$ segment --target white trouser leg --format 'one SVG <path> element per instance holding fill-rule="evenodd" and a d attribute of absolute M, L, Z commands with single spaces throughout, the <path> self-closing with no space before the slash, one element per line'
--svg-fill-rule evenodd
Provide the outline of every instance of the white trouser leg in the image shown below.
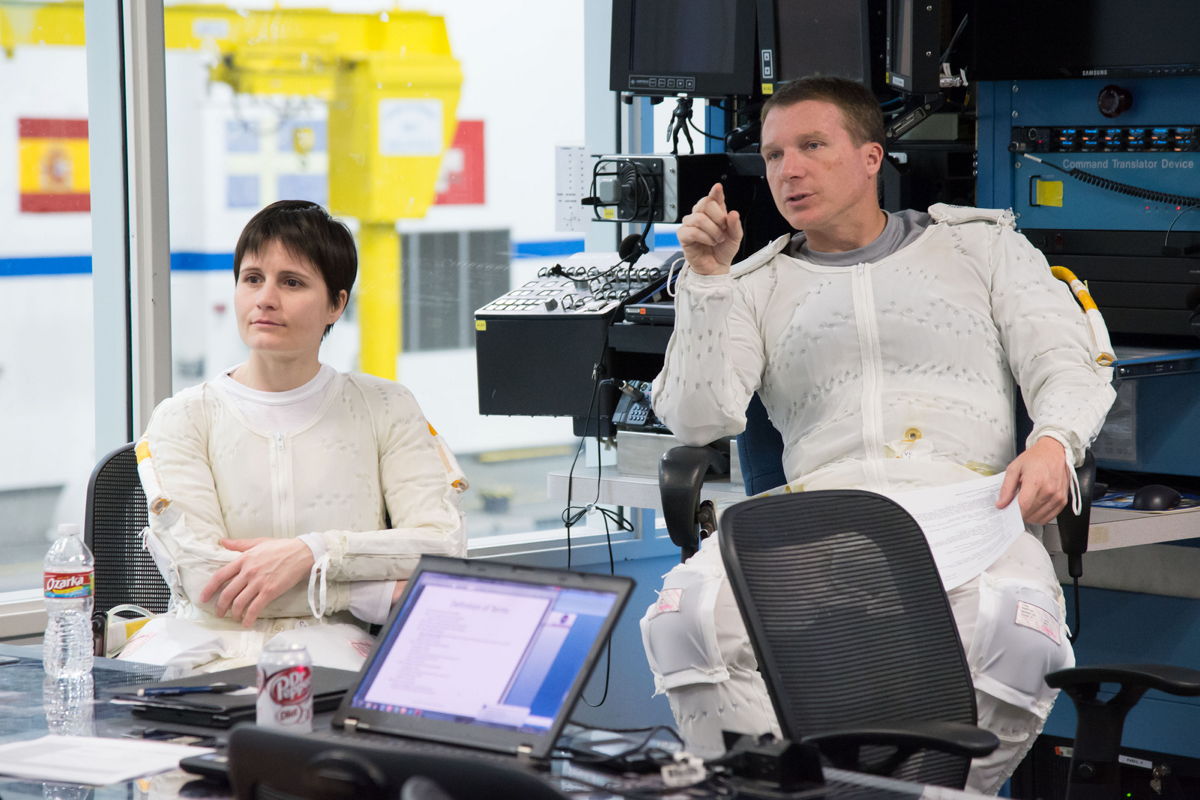
<path fill-rule="evenodd" d="M 671 709 L 677 723 L 677 729 L 690 752 L 706 759 L 716 758 L 726 752 L 722 731 L 757 735 L 767 733 L 781 735 L 764 681 L 759 673 L 736 672 L 729 679 L 718 683 L 699 683 L 679 686 L 666 692 Z"/>
<path fill-rule="evenodd" d="M 992 754 L 972 761 L 966 785 L 968 790 L 991 795 L 996 794 L 1012 774 L 1016 767 L 1026 755 L 1044 726 L 1045 719 L 1037 714 L 997 699 L 986 693 L 976 690 L 978 725 L 996 735 L 1000 742 L 999 746 Z"/>
<path fill-rule="evenodd" d="M 689 751 L 708 759 L 724 753 L 722 731 L 753 734 L 780 733 L 771 702 L 721 562 L 716 536 L 703 541 L 701 550 L 685 563 L 674 567 L 665 577 L 658 601 L 649 608 L 641 622 L 644 646 L 655 678 L 656 693 L 666 692 L 679 731 Z"/>
<path fill-rule="evenodd" d="M 1064 598 L 1045 548 L 1032 535 L 1024 534 L 983 574 L 948 594 L 976 688 L 978 725 L 999 737 L 1000 747 L 988 757 L 973 760 L 966 788 L 990 795 L 997 792 L 1022 760 L 1041 731 L 1059 692 L 1047 686 L 1043 679 L 1046 673 L 1075 665 L 1073 651 L 1067 639 Z"/>

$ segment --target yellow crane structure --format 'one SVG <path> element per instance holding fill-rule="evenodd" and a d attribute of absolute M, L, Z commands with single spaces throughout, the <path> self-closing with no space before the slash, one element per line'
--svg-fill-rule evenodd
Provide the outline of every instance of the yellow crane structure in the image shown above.
<path fill-rule="evenodd" d="M 361 370 L 394 379 L 401 342 L 401 272 L 398 220 L 424 217 L 433 201 L 443 156 L 453 139 L 462 80 L 461 65 L 452 55 L 443 17 L 397 9 L 372 13 L 342 13 L 323 8 L 277 8 L 241 11 L 217 4 L 171 4 L 164 8 L 165 47 L 211 53 L 210 79 L 228 84 L 240 94 L 302 96 L 328 102 L 329 205 L 334 214 L 357 218 L 360 262 L 358 300 Z M 85 42 L 83 2 L 27 2 L 0 0 L 0 49 L 9 58 L 20 45 L 84 46 Z"/>

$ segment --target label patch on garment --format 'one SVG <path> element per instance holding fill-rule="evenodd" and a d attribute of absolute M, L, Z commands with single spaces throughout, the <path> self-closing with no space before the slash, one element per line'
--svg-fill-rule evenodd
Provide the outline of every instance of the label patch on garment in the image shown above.
<path fill-rule="evenodd" d="M 682 588 L 666 588 L 659 592 L 657 601 L 654 608 L 655 615 L 673 612 L 679 612 L 683 590 Z"/>
<path fill-rule="evenodd" d="M 1054 615 L 1042 608 L 1026 601 L 1018 601 L 1016 608 L 1015 623 L 1039 632 L 1046 636 L 1057 644 L 1061 644 L 1060 626 L 1057 619 Z"/>

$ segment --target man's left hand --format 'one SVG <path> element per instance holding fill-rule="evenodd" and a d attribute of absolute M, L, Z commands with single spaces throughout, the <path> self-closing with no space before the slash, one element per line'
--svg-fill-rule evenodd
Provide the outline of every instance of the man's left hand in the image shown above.
<path fill-rule="evenodd" d="M 255 538 L 251 539 L 223 539 L 218 543 L 224 548 L 243 553 L 240 557 L 218 570 L 202 590 L 200 600 L 204 603 L 216 597 L 215 615 L 222 618 L 227 613 L 249 628 L 268 604 L 308 576 L 314 562 L 311 549 L 300 539 Z"/>
<path fill-rule="evenodd" d="M 1017 496 L 1023 520 L 1030 524 L 1045 524 L 1051 522 L 1065 506 L 1068 498 L 1070 480 L 1064 446 L 1053 438 L 1042 437 L 1009 464 L 996 506 L 1003 509 Z"/>

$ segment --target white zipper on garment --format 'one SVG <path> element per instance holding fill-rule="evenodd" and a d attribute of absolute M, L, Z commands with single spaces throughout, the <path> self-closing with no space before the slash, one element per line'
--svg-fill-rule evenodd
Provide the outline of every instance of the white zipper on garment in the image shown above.
<path fill-rule="evenodd" d="M 271 462 L 272 466 L 274 503 L 273 508 L 273 535 L 277 538 L 288 538 L 294 535 L 294 508 L 291 496 L 292 492 L 292 479 L 291 460 L 286 448 L 286 439 L 283 433 L 273 433 Z"/>
<path fill-rule="evenodd" d="M 882 365 L 878 324 L 871 280 L 867 265 L 860 263 L 853 268 L 852 279 L 852 293 L 859 344 L 862 373 L 862 394 L 861 398 L 863 454 L 865 475 L 870 485 L 882 490 L 888 487 L 886 476 L 880 463 L 884 448 L 882 404 L 880 392 Z"/>

